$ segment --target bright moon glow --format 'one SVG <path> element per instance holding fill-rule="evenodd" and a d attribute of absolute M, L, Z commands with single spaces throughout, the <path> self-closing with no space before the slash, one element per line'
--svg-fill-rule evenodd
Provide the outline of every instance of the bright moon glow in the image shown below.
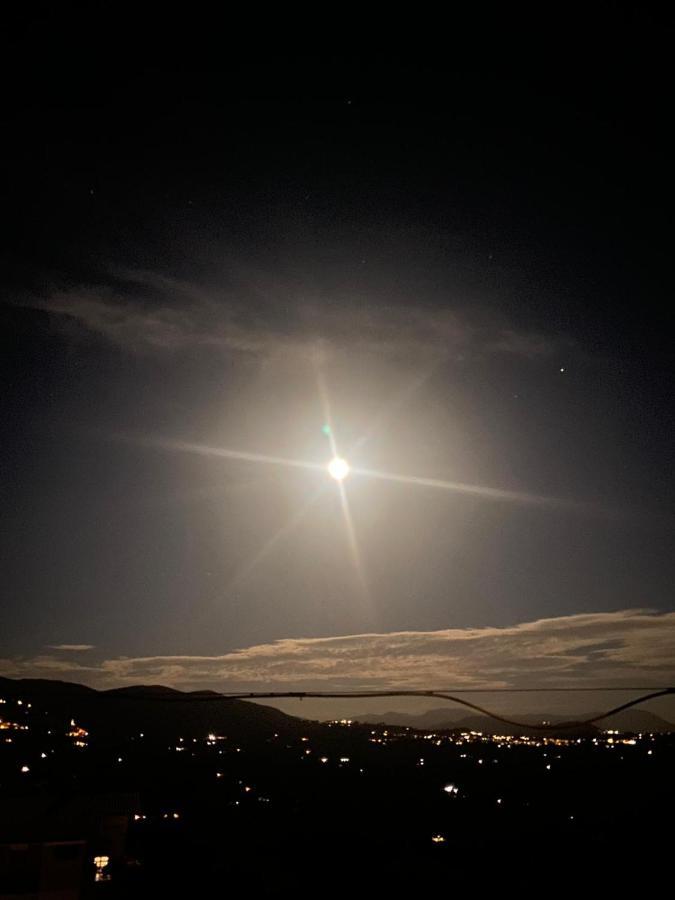
<path fill-rule="evenodd" d="M 335 456 L 330 462 L 328 466 L 328 472 L 336 481 L 342 481 L 349 474 L 350 468 L 346 460 Z"/>

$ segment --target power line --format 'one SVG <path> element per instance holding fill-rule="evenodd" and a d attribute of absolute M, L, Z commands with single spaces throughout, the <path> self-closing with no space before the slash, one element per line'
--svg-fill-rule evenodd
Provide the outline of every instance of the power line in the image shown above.
<path fill-rule="evenodd" d="M 582 688 L 557 687 L 553 688 L 538 688 L 458 689 L 451 692 L 439 689 L 356 691 L 327 692 L 313 691 L 257 692 L 224 692 L 220 693 L 171 695 L 147 694 L 104 693 L 100 696 L 112 699 L 151 700 L 162 702 L 212 702 L 238 700 L 283 699 L 360 699 L 390 697 L 421 697 L 443 699 L 476 711 L 496 721 L 522 728 L 542 731 L 577 728 L 594 724 L 617 713 L 656 698 L 675 694 L 675 687 L 647 688 Z M 629 691 L 634 690 L 650 690 L 648 694 L 628 701 L 597 715 L 584 719 L 566 721 L 553 724 L 535 724 L 511 719 L 457 696 L 460 693 L 524 693 L 562 692 L 569 693 L 587 691 Z"/>
<path fill-rule="evenodd" d="M 521 728 L 545 731 L 577 728 L 593 724 L 625 710 L 657 698 L 675 695 L 675 687 L 636 686 L 572 687 L 560 686 L 558 687 L 418 689 L 352 691 L 281 691 L 182 693 L 164 693 L 116 690 L 80 695 L 60 691 L 50 692 L 48 698 L 65 698 L 85 701 L 94 699 L 138 701 L 175 702 L 225 702 L 234 700 L 327 699 L 367 699 L 391 697 L 420 697 L 446 700 L 468 708 L 496 721 Z M 558 693 L 611 692 L 649 691 L 642 696 L 629 700 L 602 713 L 583 719 L 565 721 L 552 724 L 539 724 L 511 719 L 456 695 L 471 693 L 511 694 L 520 693 Z"/>
<path fill-rule="evenodd" d="M 476 711 L 494 720 L 519 727 L 545 731 L 555 729 L 571 729 L 593 724 L 619 712 L 659 697 L 675 694 L 675 687 L 657 689 L 646 695 L 630 700 L 603 713 L 586 719 L 569 721 L 555 724 L 533 724 L 510 719 L 455 695 L 458 691 L 452 694 L 437 690 L 385 691 L 363 692 L 260 692 L 235 694 L 230 693 L 219 695 L 225 699 L 255 699 L 310 698 L 363 698 L 412 696 L 431 697 L 450 701 Z M 528 689 L 499 689 L 500 693 L 521 692 L 542 692 L 551 689 L 537 688 Z M 593 689 L 555 688 L 559 692 L 572 692 L 578 690 L 601 690 Z M 469 688 L 462 691 L 468 693 Z"/>

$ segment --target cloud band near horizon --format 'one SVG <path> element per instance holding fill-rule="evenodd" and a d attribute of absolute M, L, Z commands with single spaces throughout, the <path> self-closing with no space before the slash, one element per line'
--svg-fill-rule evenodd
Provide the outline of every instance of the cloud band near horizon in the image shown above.
<path fill-rule="evenodd" d="M 675 682 L 675 613 L 659 613 L 648 610 L 625 610 L 547 618 L 505 627 L 488 627 L 311 638 L 288 638 L 238 649 L 217 656 L 171 655 L 108 658 L 86 666 L 69 655 L 42 655 L 0 659 L 0 674 L 10 677 L 40 677 L 76 680 L 99 688 L 138 683 L 158 683 L 179 688 L 210 688 L 224 690 L 341 690 L 378 689 L 552 687 L 662 686 Z M 73 649 L 84 645 L 63 645 L 57 649 Z"/>

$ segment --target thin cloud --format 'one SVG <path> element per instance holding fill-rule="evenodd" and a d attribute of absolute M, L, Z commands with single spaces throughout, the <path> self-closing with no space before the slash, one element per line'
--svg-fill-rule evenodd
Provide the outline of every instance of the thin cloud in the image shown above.
<path fill-rule="evenodd" d="M 54 291 L 49 297 L 24 300 L 24 305 L 43 310 L 133 353 L 168 353 L 194 349 L 268 357 L 283 354 L 314 358 L 342 351 L 362 351 L 393 356 L 430 358 L 430 354 L 449 359 L 463 359 L 475 356 L 509 355 L 534 360 L 569 349 L 569 343 L 546 335 L 519 330 L 499 321 L 477 323 L 460 308 L 426 306 L 415 297 L 411 303 L 382 304 L 373 299 L 335 297 L 331 303 L 314 303 L 288 297 L 288 289 L 254 307 L 228 292 L 218 293 L 195 284 L 148 272 L 117 271 L 112 283 Z"/>
<path fill-rule="evenodd" d="M 542 686 L 591 687 L 595 686 L 660 685 L 675 680 L 675 613 L 657 613 L 639 609 L 542 619 L 501 628 L 491 627 L 354 635 L 320 638 L 287 638 L 214 656 L 168 655 L 111 658 L 86 666 L 67 658 L 46 656 L 0 661 L 0 673 L 17 677 L 67 673 L 94 686 L 141 683 L 159 683 L 179 687 L 209 687 L 225 690 L 278 690 L 477 687 L 486 688 Z"/>
<path fill-rule="evenodd" d="M 59 644 L 55 645 L 47 645 L 48 649 L 63 651 L 70 651 L 75 652 L 92 650 L 95 649 L 95 645 L 85 644 Z"/>

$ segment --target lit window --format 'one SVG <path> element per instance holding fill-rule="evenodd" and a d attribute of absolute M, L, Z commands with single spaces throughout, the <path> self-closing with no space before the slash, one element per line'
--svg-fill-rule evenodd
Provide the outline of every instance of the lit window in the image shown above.
<path fill-rule="evenodd" d="M 109 881 L 111 876 L 108 872 L 104 871 L 109 864 L 109 856 L 94 856 L 93 861 L 96 869 L 95 874 L 95 882 Z"/>

